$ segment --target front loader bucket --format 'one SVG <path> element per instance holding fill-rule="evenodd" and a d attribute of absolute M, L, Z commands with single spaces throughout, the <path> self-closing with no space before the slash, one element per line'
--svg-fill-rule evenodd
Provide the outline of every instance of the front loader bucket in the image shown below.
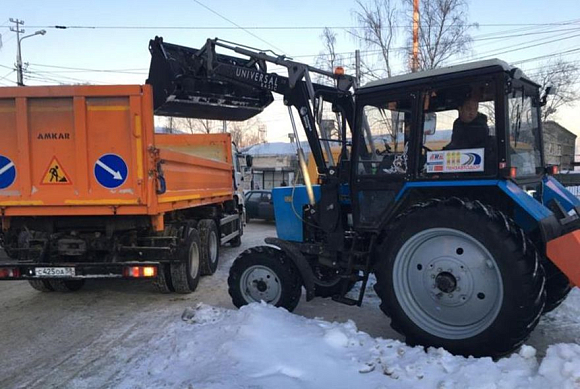
<path fill-rule="evenodd" d="M 244 59 L 218 54 L 211 48 L 204 47 L 200 50 L 163 42 L 161 36 L 150 41 L 149 48 L 152 56 L 148 78 L 146 82 L 152 86 L 154 99 L 154 107 L 156 115 L 206 119 L 240 121 L 248 119 L 262 112 L 273 100 L 272 94 L 268 91 L 241 84 L 235 84 L 213 76 L 208 69 L 208 63 L 220 63 L 257 69 L 257 66 Z"/>

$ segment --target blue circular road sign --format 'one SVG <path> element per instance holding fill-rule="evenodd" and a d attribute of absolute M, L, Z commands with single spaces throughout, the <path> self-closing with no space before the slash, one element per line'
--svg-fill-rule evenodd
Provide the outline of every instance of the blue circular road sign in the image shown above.
<path fill-rule="evenodd" d="M 97 181 L 106 188 L 113 189 L 123 185 L 127 178 L 128 174 L 128 167 L 124 160 L 119 156 L 115 154 L 105 154 L 98 158 L 94 166 L 94 174 Z"/>
<path fill-rule="evenodd" d="M 0 155 L 0 189 L 4 189 L 12 185 L 16 178 L 16 170 L 15 165 L 12 160 L 4 156 Z"/>

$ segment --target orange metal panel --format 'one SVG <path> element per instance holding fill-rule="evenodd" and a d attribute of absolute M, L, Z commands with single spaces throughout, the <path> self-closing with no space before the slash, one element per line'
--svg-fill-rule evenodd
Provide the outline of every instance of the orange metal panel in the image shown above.
<path fill-rule="evenodd" d="M 573 285 L 580 286 L 580 229 L 552 240 L 547 243 L 547 256 L 568 278 Z"/>
<path fill-rule="evenodd" d="M 112 86 L 67 86 L 0 88 L 0 132 L 4 136 L 0 146 L 0 155 L 13 161 L 16 173 L 15 180 L 0 190 L 0 211 L 7 217 L 15 216 L 144 214 L 159 215 L 166 211 L 226 201 L 233 197 L 231 141 L 229 134 L 193 135 L 154 135 L 152 91 L 149 85 L 116 85 Z M 103 167 L 103 156 L 111 154 L 122 158 L 127 167 L 127 173 L 123 176 L 109 166 Z M 161 159 L 168 191 L 162 195 L 156 195 L 157 164 Z M 118 187 L 106 187 L 102 179 L 103 171 L 111 173 L 111 177 L 121 176 Z M 102 170 L 97 175 L 97 164 Z"/>

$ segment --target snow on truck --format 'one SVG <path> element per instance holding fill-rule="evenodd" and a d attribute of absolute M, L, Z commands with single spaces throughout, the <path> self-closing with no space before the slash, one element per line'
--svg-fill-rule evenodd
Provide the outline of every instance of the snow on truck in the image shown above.
<path fill-rule="evenodd" d="M 151 278 L 162 292 L 190 293 L 196 289 L 200 275 L 213 274 L 218 264 L 220 244 L 241 245 L 243 208 L 237 199 L 231 138 L 229 134 L 192 135 L 154 133 L 153 95 L 151 85 L 117 85 L 113 86 L 61 86 L 0 88 L 0 206 L 3 246 L 10 259 L 0 262 L 0 280 L 28 280 L 32 287 L 41 291 L 77 291 L 87 278 Z"/>

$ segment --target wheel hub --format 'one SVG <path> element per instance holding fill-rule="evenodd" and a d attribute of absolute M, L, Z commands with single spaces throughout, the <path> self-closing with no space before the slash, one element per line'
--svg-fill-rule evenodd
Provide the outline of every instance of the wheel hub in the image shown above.
<path fill-rule="evenodd" d="M 457 285 L 457 281 L 455 277 L 449 272 L 442 272 L 437 275 L 435 279 L 435 283 L 438 289 L 445 293 L 451 293 L 456 290 Z"/>
<path fill-rule="evenodd" d="M 262 280 L 255 280 L 254 283 L 259 292 L 264 292 L 266 291 L 268 287 L 266 283 Z"/>

